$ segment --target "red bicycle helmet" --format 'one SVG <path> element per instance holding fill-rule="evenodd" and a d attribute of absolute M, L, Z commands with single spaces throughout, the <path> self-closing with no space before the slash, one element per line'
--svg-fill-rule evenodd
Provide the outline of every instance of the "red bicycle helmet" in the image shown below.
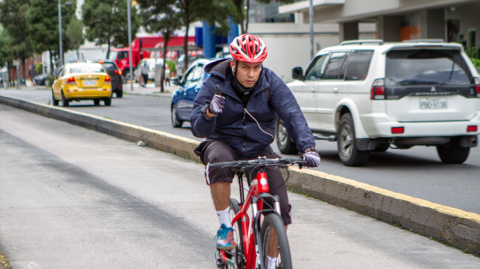
<path fill-rule="evenodd" d="M 252 63 L 258 63 L 262 62 L 266 59 L 268 51 L 263 41 L 259 38 L 253 35 L 248 34 L 244 34 L 237 37 L 231 42 L 230 47 L 230 53 L 235 60 L 245 62 Z"/>

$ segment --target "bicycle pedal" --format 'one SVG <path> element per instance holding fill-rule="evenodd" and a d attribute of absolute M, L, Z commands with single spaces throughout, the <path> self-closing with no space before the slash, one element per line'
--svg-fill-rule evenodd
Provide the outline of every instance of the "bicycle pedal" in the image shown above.
<path fill-rule="evenodd" d="M 221 258 L 217 258 L 216 264 L 218 268 L 224 268 L 226 265 Z"/>

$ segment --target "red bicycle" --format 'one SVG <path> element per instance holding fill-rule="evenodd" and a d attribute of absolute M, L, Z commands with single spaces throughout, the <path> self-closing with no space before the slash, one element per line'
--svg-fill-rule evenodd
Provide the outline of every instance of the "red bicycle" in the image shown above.
<path fill-rule="evenodd" d="M 286 158 L 268 159 L 264 157 L 260 157 L 257 159 L 226 162 L 222 162 L 210 164 L 211 167 L 230 167 L 237 176 L 239 185 L 240 197 L 240 202 L 233 198 L 230 199 L 230 216 L 233 228 L 235 229 L 234 237 L 236 244 L 236 249 L 229 251 L 219 250 L 216 260 L 218 268 L 228 268 L 269 269 L 269 263 L 274 263 L 276 268 L 292 268 L 292 263 L 288 241 L 283 221 L 281 217 L 279 199 L 277 195 L 273 196 L 268 193 L 269 189 L 265 169 L 268 166 L 276 166 L 282 168 L 286 168 L 297 163 L 300 168 L 307 162 L 300 158 Z M 244 195 L 243 176 L 258 169 L 258 171 L 255 177 L 248 183 L 250 187 L 246 197 Z M 252 206 L 252 217 L 250 217 L 247 211 Z"/>

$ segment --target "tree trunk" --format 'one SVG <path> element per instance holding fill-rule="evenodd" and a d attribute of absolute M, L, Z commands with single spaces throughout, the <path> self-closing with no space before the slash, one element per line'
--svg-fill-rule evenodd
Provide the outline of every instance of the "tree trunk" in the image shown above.
<path fill-rule="evenodd" d="M 52 52 L 53 51 L 49 50 L 50 64 L 50 74 L 53 75 L 53 61 Z"/>
<path fill-rule="evenodd" d="M 237 10 L 239 17 L 240 24 L 241 28 L 241 34 L 245 34 L 244 22 L 243 15 L 242 4 L 243 0 L 233 0 L 233 2 Z"/>
<path fill-rule="evenodd" d="M 79 60 L 79 47 L 76 48 L 77 60 Z M 108 59 L 108 58 L 107 57 L 107 59 Z"/>
<path fill-rule="evenodd" d="M 106 59 L 109 59 L 110 47 L 110 40 L 108 40 L 107 45 L 107 50 Z"/>
<path fill-rule="evenodd" d="M 184 61 L 183 73 L 184 75 L 188 67 L 188 33 L 189 29 L 190 19 L 188 12 L 188 10 L 185 10 L 185 23 L 186 31 L 184 39 L 184 56 L 185 54 Z"/>
<path fill-rule="evenodd" d="M 27 73 L 28 74 L 26 71 L 27 69 L 26 65 L 26 61 L 25 57 L 22 57 L 21 60 L 23 67 L 23 75 L 25 83 L 26 86 Z"/>
<path fill-rule="evenodd" d="M 164 88 L 165 72 L 166 60 L 167 48 L 168 42 L 170 38 L 170 34 L 166 34 L 168 35 L 164 35 L 164 40 L 163 57 L 163 62 L 161 78 L 160 83 L 160 92 L 164 93 Z"/>

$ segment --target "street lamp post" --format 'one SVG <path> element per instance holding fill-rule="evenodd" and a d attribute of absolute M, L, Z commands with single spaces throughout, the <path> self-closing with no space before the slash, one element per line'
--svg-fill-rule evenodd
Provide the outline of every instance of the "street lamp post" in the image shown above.
<path fill-rule="evenodd" d="M 61 0 L 58 0 L 58 4 L 59 28 L 59 43 L 60 65 L 61 67 L 63 64 L 63 50 L 62 33 L 62 14 L 61 10 L 62 6 L 61 4 Z M 72 2 L 69 2 L 65 3 L 65 6 L 71 5 L 74 3 Z"/>
<path fill-rule="evenodd" d="M 131 22 L 131 7 L 130 0 L 127 0 L 127 6 L 128 26 L 128 32 L 129 52 L 129 65 L 130 81 L 131 91 L 133 91 L 133 80 L 132 61 L 132 45 Z"/>
<path fill-rule="evenodd" d="M 61 13 L 62 15 L 61 8 L 61 2 L 62 1 L 58 0 L 58 4 L 59 22 L 59 46 L 60 62 L 60 66 L 63 65 L 63 52 L 62 35 L 62 18 Z"/>

